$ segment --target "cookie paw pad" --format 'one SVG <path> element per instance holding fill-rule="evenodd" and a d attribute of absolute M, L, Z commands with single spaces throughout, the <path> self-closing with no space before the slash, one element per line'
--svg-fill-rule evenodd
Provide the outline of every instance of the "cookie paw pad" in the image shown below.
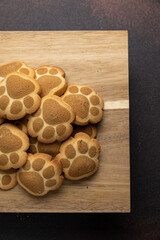
<path fill-rule="evenodd" d="M 58 189 L 61 185 L 63 181 L 63 176 L 61 176 L 62 170 L 60 162 L 52 160 L 52 157 L 49 155 L 41 153 L 39 153 L 32 155 L 33 154 L 28 154 L 28 158 L 26 164 L 17 172 L 17 176 L 18 182 L 26 191 L 35 196 L 42 196 L 48 193 L 49 191 Z"/>

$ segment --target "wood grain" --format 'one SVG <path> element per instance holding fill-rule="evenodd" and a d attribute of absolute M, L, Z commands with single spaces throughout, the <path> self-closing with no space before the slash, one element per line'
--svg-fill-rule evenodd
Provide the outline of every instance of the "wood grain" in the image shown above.
<path fill-rule="evenodd" d="M 73 83 L 88 85 L 94 88 L 98 94 L 102 96 L 105 102 L 104 113 L 104 117 L 98 126 L 98 139 L 102 147 L 102 151 L 100 159 L 100 167 L 98 172 L 90 178 L 81 181 L 73 182 L 65 180 L 63 186 L 57 191 L 40 198 L 36 198 L 29 195 L 22 189 L 18 186 L 9 191 L 1 191 L 0 208 L 0 212 L 130 212 L 130 172 L 129 149 L 129 108 L 128 85 L 128 36 L 127 31 L 68 31 L 42 32 L 0 32 L 0 51 L 1 55 L 0 64 L 16 60 L 20 60 L 35 68 L 41 65 L 57 65 L 61 67 L 65 70 L 68 82 Z"/>

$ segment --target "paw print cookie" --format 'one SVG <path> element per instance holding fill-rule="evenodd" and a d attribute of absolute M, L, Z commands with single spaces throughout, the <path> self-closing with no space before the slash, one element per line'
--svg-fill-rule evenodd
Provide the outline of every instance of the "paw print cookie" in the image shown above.
<path fill-rule="evenodd" d="M 73 130 L 73 128 L 71 124 L 74 120 L 75 116 L 71 107 L 66 103 L 60 97 L 53 95 L 48 95 L 42 98 L 42 100 L 41 105 L 38 111 L 32 115 L 29 119 L 27 127 L 28 127 L 28 132 L 30 136 L 39 138 L 38 139 L 38 141 L 45 143 L 51 143 L 56 141 L 63 141 L 68 138 L 71 134 Z"/>
<path fill-rule="evenodd" d="M 40 96 L 43 97 L 49 94 L 51 94 L 61 96 L 65 91 L 67 87 L 67 85 L 66 81 L 64 77 L 65 73 L 64 72 L 61 68 L 57 67 L 41 66 L 42 67 L 38 67 L 35 71 L 36 76 L 36 80 L 39 82 L 41 89 L 41 91 Z"/>
<path fill-rule="evenodd" d="M 28 154 L 28 158 L 26 163 L 17 173 L 17 178 L 19 185 L 23 188 L 29 193 L 35 196 L 42 196 L 48 193 L 49 191 L 58 189 L 61 185 L 63 181 L 62 170 L 62 168 L 61 163 L 56 160 L 52 160 L 52 157 L 49 155 L 41 153 L 39 153 L 32 155 L 33 154 Z"/>
<path fill-rule="evenodd" d="M 93 174 L 97 171 L 99 165 L 99 161 L 100 147 L 99 142 L 95 139 L 91 139 L 87 134 L 83 133 L 77 133 L 73 139 L 72 137 L 61 145 L 60 150 L 60 154 L 57 155 L 55 159 L 59 161 L 61 161 L 63 167 L 63 171 L 66 178 L 72 180 L 79 180 L 92 175 Z"/>
<path fill-rule="evenodd" d="M 6 123 L 1 125 L 0 126 L 0 170 L 7 170 L 11 168 L 12 168 L 16 169 L 21 167 L 25 163 L 27 158 L 27 154 L 26 152 L 29 147 L 29 139 L 26 134 L 13 125 L 8 123 Z"/>
<path fill-rule="evenodd" d="M 35 73 L 34 69 L 33 69 L 25 64 L 24 62 L 16 61 L 15 62 L 11 62 L 6 64 L 1 65 L 0 68 L 0 82 L 3 79 L 9 74 L 13 72 L 20 72 L 26 74 L 26 75 L 31 77 L 34 78 L 35 74 Z"/>
<path fill-rule="evenodd" d="M 38 142 L 37 138 L 34 138 L 30 137 L 30 146 L 28 150 L 28 152 L 33 153 L 31 154 L 40 153 L 45 153 L 51 155 L 53 157 L 55 157 L 59 152 L 59 151 L 61 144 L 60 142 L 56 142 L 58 141 L 49 144 Z"/>
<path fill-rule="evenodd" d="M 69 85 L 66 92 L 65 93 L 62 97 L 63 100 L 71 106 L 76 115 L 76 117 L 74 123 L 78 125 L 87 125 L 88 123 L 89 122 L 93 124 L 97 123 L 98 122 L 102 119 L 103 112 L 102 109 L 104 105 L 104 103 L 101 97 L 98 95 L 96 93 L 92 88 L 85 86 Z"/>
<path fill-rule="evenodd" d="M 83 126 L 73 125 L 73 131 L 72 136 L 73 136 L 77 133 L 82 132 L 87 134 L 91 137 L 89 138 L 96 138 L 97 134 L 97 130 L 96 126 L 92 124 L 90 124 Z"/>
<path fill-rule="evenodd" d="M 10 74 L 0 83 L 0 118 L 6 118 L 9 120 L 17 120 L 24 117 L 26 114 L 30 114 L 34 112 L 39 108 L 41 100 L 39 95 L 38 94 L 40 91 L 40 87 L 38 83 L 38 82 L 22 73 L 19 73 L 15 72 Z"/>
<path fill-rule="evenodd" d="M 4 170 L 6 171 L 0 170 L 0 189 L 7 190 L 8 190 L 14 187 L 15 185 L 16 187 L 17 181 L 17 171 L 14 169 L 10 169 L 8 170 Z"/>

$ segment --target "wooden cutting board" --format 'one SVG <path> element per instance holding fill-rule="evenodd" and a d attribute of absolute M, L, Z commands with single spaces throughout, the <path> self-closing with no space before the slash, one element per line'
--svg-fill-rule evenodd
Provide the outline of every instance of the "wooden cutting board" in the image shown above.
<path fill-rule="evenodd" d="M 45 31 L 39 32 L 0 32 L 0 64 L 6 63 L 10 61 L 19 60 L 25 62 L 32 67 L 35 68 L 41 65 L 56 65 L 62 67 L 66 73 L 68 83 L 82 84 L 91 86 L 102 96 L 105 102 L 104 113 L 103 119 L 98 126 L 98 136 L 97 138 L 100 142 L 102 149 L 100 160 L 100 166 L 98 172 L 88 179 L 74 182 L 66 180 L 60 189 L 45 196 L 40 198 L 33 197 L 27 193 L 18 185 L 13 189 L 8 191 L 0 191 L 0 212 L 130 212 L 130 168 L 129 145 L 129 105 L 128 82 L 128 35 L 127 31 Z"/>

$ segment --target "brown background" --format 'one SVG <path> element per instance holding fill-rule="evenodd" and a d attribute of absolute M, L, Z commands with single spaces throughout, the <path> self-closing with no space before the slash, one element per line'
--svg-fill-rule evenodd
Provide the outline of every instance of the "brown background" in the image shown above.
<path fill-rule="evenodd" d="M 129 30 L 129 43 L 130 87 L 130 113 L 131 159 L 132 213 L 128 214 L 20 214 L 0 214 L 0 239 L 66 239 L 131 239 L 139 239 L 160 240 L 160 149 L 159 145 L 160 141 L 160 108 L 159 106 L 160 100 L 159 67 L 160 29 L 160 20 L 159 16 L 160 8 L 160 2 L 153 0 L 81 0 L 44 0 L 46 1 L 30 0 L 0 0 L 0 30 L 91 30 Z M 0 56 L 0 61 L 4 60 Z"/>

